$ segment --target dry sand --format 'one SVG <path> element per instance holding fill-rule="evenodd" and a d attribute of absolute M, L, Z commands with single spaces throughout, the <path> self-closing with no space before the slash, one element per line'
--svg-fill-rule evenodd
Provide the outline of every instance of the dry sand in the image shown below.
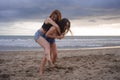
<path fill-rule="evenodd" d="M 48 65 L 46 65 L 44 75 L 42 78 L 39 75 L 39 66 L 42 58 L 43 52 L 44 51 L 0 51 L 0 80 L 120 80 L 120 48 L 118 47 L 113 47 L 111 48 L 100 48 L 88 49 L 70 50 L 59 50 L 58 53 L 57 66 L 55 67 L 48 67 Z"/>

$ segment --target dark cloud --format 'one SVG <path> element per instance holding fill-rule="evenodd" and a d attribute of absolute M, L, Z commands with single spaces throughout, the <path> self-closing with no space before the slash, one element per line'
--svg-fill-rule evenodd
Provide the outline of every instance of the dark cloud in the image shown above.
<path fill-rule="evenodd" d="M 89 22 L 95 23 L 97 21 L 95 20 L 89 20 Z"/>
<path fill-rule="evenodd" d="M 120 19 L 120 16 L 113 16 L 113 17 L 101 18 L 103 20 L 111 20 Z"/>
<path fill-rule="evenodd" d="M 120 15 L 120 0 L 0 0 L 0 22 L 16 21 L 19 20 L 34 20 L 32 21 L 39 19 L 43 19 L 49 16 L 50 12 L 55 9 L 59 9 L 62 12 L 63 16 L 63 17 L 67 17 L 73 19 L 89 16 L 97 16 L 114 15 Z M 118 17 L 115 17 L 111 19 L 114 19 Z"/>

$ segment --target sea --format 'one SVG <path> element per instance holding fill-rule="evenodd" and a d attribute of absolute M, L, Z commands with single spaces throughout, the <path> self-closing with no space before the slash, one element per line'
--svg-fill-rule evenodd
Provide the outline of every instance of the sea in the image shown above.
<path fill-rule="evenodd" d="M 103 47 L 120 46 L 120 36 L 66 36 L 66 37 L 60 40 L 58 39 L 56 39 L 56 44 L 58 49 L 75 49 L 86 48 L 90 48 Z M 25 50 L 29 51 L 34 50 L 42 50 L 43 48 L 35 42 L 35 41 L 33 36 L 0 36 L 0 51 L 21 51 L 21 50 L 25 51 Z"/>

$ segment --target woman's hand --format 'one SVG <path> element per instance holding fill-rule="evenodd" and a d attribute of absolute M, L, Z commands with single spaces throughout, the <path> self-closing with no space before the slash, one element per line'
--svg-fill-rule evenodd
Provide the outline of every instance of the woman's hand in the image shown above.
<path fill-rule="evenodd" d="M 61 39 L 64 38 L 64 34 L 60 34 L 62 35 L 56 37 L 57 39 Z"/>

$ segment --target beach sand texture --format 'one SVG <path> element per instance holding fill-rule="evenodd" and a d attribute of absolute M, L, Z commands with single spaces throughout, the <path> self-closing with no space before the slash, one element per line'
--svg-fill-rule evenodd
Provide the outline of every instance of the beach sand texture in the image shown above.
<path fill-rule="evenodd" d="M 69 50 L 58 50 L 58 54 L 57 65 L 56 67 L 50 67 L 47 65 L 46 64 L 44 75 L 43 77 L 40 77 L 39 72 L 39 68 L 41 60 L 43 55 L 43 51 L 0 51 L 0 80 L 120 80 L 120 48 L 118 47 L 114 47 L 110 48 L 99 48 L 87 49 Z"/>

